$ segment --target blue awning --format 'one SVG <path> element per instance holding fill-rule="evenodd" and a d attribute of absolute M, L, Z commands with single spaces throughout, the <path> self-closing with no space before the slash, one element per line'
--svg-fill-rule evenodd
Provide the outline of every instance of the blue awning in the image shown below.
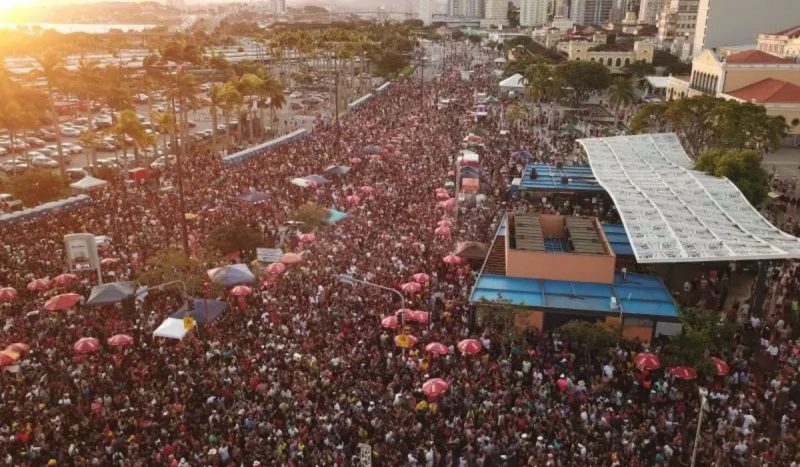
<path fill-rule="evenodd" d="M 614 253 L 619 256 L 633 256 L 634 254 L 631 244 L 624 226 L 620 224 L 603 224 L 602 227 L 605 234 L 611 246 Z"/>
<path fill-rule="evenodd" d="M 613 284 L 608 284 L 523 278 L 492 275 L 481 275 L 473 289 L 470 301 L 476 303 L 484 301 L 498 303 L 504 302 L 514 305 L 535 308 L 599 314 L 617 314 L 621 311 L 624 315 L 647 316 L 663 318 L 677 318 L 677 308 L 669 292 L 658 277 L 640 274 L 628 274 L 623 281 L 621 274 L 616 274 Z M 619 308 L 612 307 L 612 297 L 616 299 Z"/>
<path fill-rule="evenodd" d="M 560 169 L 553 165 L 537 164 L 527 164 L 524 169 L 519 185 L 511 189 L 534 191 L 563 192 L 603 192 L 604 190 L 597 182 L 590 166 L 564 166 Z M 531 174 L 534 169 L 536 170 L 537 178 L 531 180 Z M 564 177 L 567 177 L 567 183 L 562 183 Z"/>
<path fill-rule="evenodd" d="M 192 298 L 193 310 L 189 311 L 186 304 L 170 316 L 171 318 L 182 319 L 187 316 L 191 316 L 196 321 L 202 324 L 206 324 L 214 321 L 228 309 L 228 303 L 224 301 L 212 300 L 211 299 L 205 300 L 201 298 Z"/>

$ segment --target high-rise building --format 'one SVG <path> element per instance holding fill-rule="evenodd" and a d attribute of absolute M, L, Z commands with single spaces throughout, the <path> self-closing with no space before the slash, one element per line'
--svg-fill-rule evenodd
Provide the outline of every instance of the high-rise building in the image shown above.
<path fill-rule="evenodd" d="M 486 5 L 491 0 L 467 0 L 467 12 L 466 16 L 476 18 L 484 18 L 486 13 Z M 507 2 L 506 4 L 506 12 L 507 10 Z"/>
<path fill-rule="evenodd" d="M 419 18 L 426 26 L 432 24 L 433 7 L 432 0 L 419 0 L 419 4 L 418 8 Z"/>
<path fill-rule="evenodd" d="M 570 18 L 577 24 L 583 25 L 594 24 L 602 24 L 610 21 L 612 6 L 612 0 L 571 0 Z"/>
<path fill-rule="evenodd" d="M 450 16 L 476 18 L 484 18 L 484 4 L 483 0 L 448 0 L 447 9 L 447 14 Z"/>
<path fill-rule="evenodd" d="M 269 9 L 271 13 L 280 14 L 286 12 L 286 0 L 269 0 Z"/>
<path fill-rule="evenodd" d="M 633 11 L 638 12 L 639 5 L 638 4 L 638 0 L 613 0 L 612 4 L 612 8 L 610 17 L 610 21 L 616 23 L 620 22 L 626 18 L 628 12 Z"/>
<path fill-rule="evenodd" d="M 520 8 L 520 25 L 527 27 L 533 27 L 540 26 L 546 23 L 548 18 L 548 5 L 551 4 L 550 0 L 522 0 Z"/>
<path fill-rule="evenodd" d="M 767 31 L 775 31 L 796 26 L 800 17 L 800 2 L 796 0 L 762 0 L 758 1 L 748 0 L 699 0 L 693 50 L 692 54 L 696 57 L 705 49 L 712 49 L 722 46 L 752 44 L 760 33 Z"/>
<path fill-rule="evenodd" d="M 493 24 L 507 24 L 508 18 L 508 0 L 485 0 L 485 8 L 484 19 Z"/>
<path fill-rule="evenodd" d="M 658 14 L 662 11 L 666 0 L 641 0 L 638 17 L 639 23 L 646 24 L 656 24 Z"/>
<path fill-rule="evenodd" d="M 677 50 L 678 46 L 682 48 L 685 43 L 688 47 L 692 43 L 697 22 L 698 12 L 698 8 L 700 0 L 666 0 L 661 12 L 657 16 L 657 21 L 658 31 L 657 40 L 660 47 L 665 48 L 669 48 L 675 54 L 686 58 L 683 50 Z"/>

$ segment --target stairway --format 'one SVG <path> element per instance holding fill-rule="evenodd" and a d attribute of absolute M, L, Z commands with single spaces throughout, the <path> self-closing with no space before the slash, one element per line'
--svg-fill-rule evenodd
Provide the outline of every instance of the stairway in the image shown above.
<path fill-rule="evenodd" d="M 506 268 L 505 247 L 506 243 L 505 236 L 496 236 L 491 246 L 483 267 L 482 274 L 499 275 L 506 275 Z"/>

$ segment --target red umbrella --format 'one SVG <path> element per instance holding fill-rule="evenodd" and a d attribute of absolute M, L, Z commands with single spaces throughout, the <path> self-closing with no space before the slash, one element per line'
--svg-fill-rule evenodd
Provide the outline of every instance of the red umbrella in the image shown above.
<path fill-rule="evenodd" d="M 445 227 L 452 228 L 452 222 L 448 219 L 442 219 L 437 222 L 437 226 L 440 227 Z"/>
<path fill-rule="evenodd" d="M 76 353 L 81 354 L 90 353 L 98 350 L 100 346 L 98 339 L 91 337 L 85 337 L 80 339 L 73 345 L 73 349 Z"/>
<path fill-rule="evenodd" d="M 278 262 L 279 263 L 273 263 L 269 265 L 266 269 L 268 273 L 273 274 L 280 274 L 286 271 L 286 265 L 282 263 Z"/>
<path fill-rule="evenodd" d="M 444 257 L 443 260 L 446 264 L 455 265 L 461 264 L 464 260 L 460 256 L 454 255 L 451 254 Z"/>
<path fill-rule="evenodd" d="M 422 288 L 421 285 L 415 282 L 409 282 L 401 285 L 401 289 L 405 292 L 410 293 L 415 293 L 419 292 Z"/>
<path fill-rule="evenodd" d="M 0 288 L 0 301 L 8 302 L 14 300 L 17 296 L 17 292 L 15 288 L 9 287 Z"/>
<path fill-rule="evenodd" d="M 434 232 L 435 234 L 443 237 L 447 237 L 450 236 L 451 231 L 449 227 L 443 226 L 439 227 L 437 227 Z"/>
<path fill-rule="evenodd" d="M 717 357 L 711 357 L 712 362 L 715 368 L 717 376 L 724 376 L 730 373 L 730 367 L 726 362 L 721 359 Z"/>
<path fill-rule="evenodd" d="M 419 339 L 414 336 L 410 334 L 406 335 L 408 339 L 408 347 L 414 347 L 418 340 Z M 396 335 L 395 338 L 395 343 L 397 346 L 401 346 L 401 335 Z"/>
<path fill-rule="evenodd" d="M 457 343 L 457 347 L 460 352 L 465 355 L 471 355 L 476 354 L 482 351 L 482 346 L 481 342 L 475 339 L 465 339 Z"/>
<path fill-rule="evenodd" d="M 48 311 L 59 311 L 68 309 L 73 307 L 81 300 L 81 296 L 75 293 L 68 293 L 64 294 L 61 294 L 51 298 L 44 304 L 44 309 Z"/>
<path fill-rule="evenodd" d="M 422 285 L 427 284 L 430 280 L 430 278 L 428 274 L 424 273 L 418 273 L 411 276 L 415 283 L 416 282 Z"/>
<path fill-rule="evenodd" d="M 302 258 L 299 254 L 295 253 L 285 253 L 280 257 L 280 262 L 286 265 L 293 265 L 301 262 Z"/>
<path fill-rule="evenodd" d="M 241 297 L 249 295 L 252 293 L 252 288 L 248 286 L 243 285 L 239 285 L 232 288 L 230 293 L 234 296 Z"/>
<path fill-rule="evenodd" d="M 70 284 L 78 280 L 78 277 L 74 274 L 68 273 L 64 273 L 55 277 L 53 280 L 54 283 L 61 286 L 65 286 Z"/>
<path fill-rule="evenodd" d="M 399 327 L 397 318 L 394 316 L 387 316 L 387 317 L 381 319 L 381 325 L 383 328 L 392 329 L 396 329 Z"/>
<path fill-rule="evenodd" d="M 134 342 L 133 337 L 125 334 L 119 334 L 111 337 L 107 340 L 108 344 L 113 347 L 123 347 L 132 346 Z"/>
<path fill-rule="evenodd" d="M 436 195 L 436 199 L 442 201 L 450 199 L 450 197 L 449 193 L 445 192 L 437 192 Z"/>
<path fill-rule="evenodd" d="M 697 377 L 697 373 L 693 368 L 685 366 L 679 366 L 677 367 L 673 367 L 668 369 L 669 373 L 679 379 L 688 380 L 692 380 Z"/>
<path fill-rule="evenodd" d="M 435 379 L 430 379 L 423 384 L 422 389 L 426 396 L 433 398 L 437 397 L 441 395 L 448 390 L 449 384 L 445 380 L 438 378 L 433 378 Z"/>
<path fill-rule="evenodd" d="M 355 195 L 351 195 L 346 198 L 347 203 L 351 205 L 352 206 L 359 205 L 361 202 L 361 198 Z"/>
<path fill-rule="evenodd" d="M 440 343 L 434 342 L 426 345 L 425 350 L 426 352 L 438 355 L 447 355 L 450 351 L 448 347 Z"/>
<path fill-rule="evenodd" d="M 647 352 L 643 352 L 638 354 L 637 354 L 634 360 L 635 365 L 641 370 L 654 370 L 660 368 L 660 361 L 658 356 L 654 354 Z"/>
<path fill-rule="evenodd" d="M 4 351 L 0 353 L 0 367 L 3 367 L 7 366 L 12 365 L 18 360 L 19 356 L 17 353 L 15 359 L 15 352 Z"/>
<path fill-rule="evenodd" d="M 430 320 L 429 313 L 424 311 L 418 310 L 412 310 L 406 313 L 406 321 L 410 321 L 415 322 L 422 324 L 427 324 Z"/>
<path fill-rule="evenodd" d="M 119 262 L 119 260 L 118 258 L 114 258 L 108 257 L 110 258 L 104 258 L 100 261 L 101 265 L 105 265 L 104 266 L 115 264 Z"/>
<path fill-rule="evenodd" d="M 48 289 L 50 286 L 50 281 L 44 277 L 39 279 L 35 279 L 27 285 L 28 290 L 35 291 L 42 291 Z"/>
<path fill-rule="evenodd" d="M 23 343 L 14 343 L 7 346 L 6 350 L 22 354 L 26 353 L 30 348 L 31 347 L 27 344 Z"/>
<path fill-rule="evenodd" d="M 315 235 L 312 233 L 305 233 L 300 235 L 299 234 L 298 240 L 303 243 L 311 243 L 315 241 L 316 239 Z"/>

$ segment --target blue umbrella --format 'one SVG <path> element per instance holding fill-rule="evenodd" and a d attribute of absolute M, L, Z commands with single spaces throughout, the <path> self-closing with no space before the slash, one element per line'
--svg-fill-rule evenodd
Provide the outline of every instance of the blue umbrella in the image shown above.
<path fill-rule="evenodd" d="M 255 282 L 256 278 L 245 264 L 234 264 L 226 266 L 212 269 L 207 272 L 209 277 L 213 283 L 227 288 L 239 285 L 249 284 Z"/>
<path fill-rule="evenodd" d="M 264 193 L 256 191 L 251 191 L 238 197 L 243 201 L 249 203 L 259 203 L 267 200 L 268 196 Z"/>

